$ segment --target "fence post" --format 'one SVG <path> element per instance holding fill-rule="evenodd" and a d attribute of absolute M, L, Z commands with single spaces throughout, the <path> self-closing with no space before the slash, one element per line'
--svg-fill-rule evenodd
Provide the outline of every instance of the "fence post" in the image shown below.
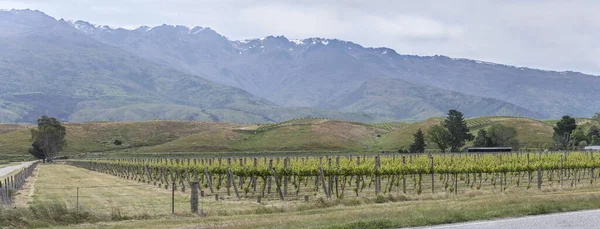
<path fill-rule="evenodd" d="M 195 182 L 191 182 L 191 196 L 190 200 L 191 208 L 192 213 L 197 213 L 198 211 L 198 190 L 199 182 L 197 181 L 193 181 Z"/>
<path fill-rule="evenodd" d="M 563 155 L 561 155 L 560 158 L 560 163 L 559 180 L 560 188 L 564 187 L 563 186 Z M 565 154 L 566 156 L 566 152 L 565 150 Z"/>
<path fill-rule="evenodd" d="M 402 179 L 403 181 L 403 193 L 406 194 L 406 174 L 404 174 Z M 404 168 L 406 165 L 406 160 L 405 156 L 402 156 L 402 162 Z"/>
<path fill-rule="evenodd" d="M 430 156 L 431 173 L 431 178 L 432 194 L 433 194 L 435 189 L 434 186 L 434 161 L 433 156 Z"/>
<path fill-rule="evenodd" d="M 538 167 L 537 172 L 538 179 L 537 180 L 537 185 L 539 190 L 541 190 L 542 184 L 542 172 L 540 167 Z"/>
<path fill-rule="evenodd" d="M 174 214 L 174 196 L 176 188 L 175 185 L 175 181 L 173 181 L 172 184 L 172 214 Z"/>

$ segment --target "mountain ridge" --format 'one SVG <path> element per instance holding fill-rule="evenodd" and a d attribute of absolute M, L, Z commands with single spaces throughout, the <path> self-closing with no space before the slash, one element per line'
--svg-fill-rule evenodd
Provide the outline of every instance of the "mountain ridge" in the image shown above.
<path fill-rule="evenodd" d="M 366 48 L 350 41 L 321 38 L 289 39 L 284 36 L 269 36 L 262 38 L 233 41 L 208 27 L 194 27 L 163 25 L 152 27 L 144 26 L 133 29 L 114 28 L 96 25 L 83 21 L 56 20 L 40 11 L 17 10 L 8 12 L 11 17 L 0 22 L 0 44 L 3 40 L 7 47 L 0 50 L 14 55 L 0 56 L 0 76 L 13 86 L 0 87 L 0 113 L 2 120 L 24 120 L 33 121 L 35 116 L 47 112 L 58 114 L 65 120 L 82 121 L 130 121 L 156 119 L 250 122 L 275 122 L 294 118 L 321 117 L 368 122 L 399 120 L 422 120 L 445 113 L 448 108 L 463 108 L 467 117 L 486 115 L 525 116 L 535 118 L 552 118 L 571 112 L 576 116 L 585 117 L 600 103 L 591 99 L 600 77 L 567 71 L 559 72 L 535 70 L 474 60 L 441 56 L 419 56 L 398 54 L 395 50 L 387 48 Z M 25 64 L 24 60 L 42 55 L 49 64 Z M 39 90 L 24 90 L 22 82 L 40 81 Z M 37 101 L 45 97 L 59 98 L 59 104 Z M 60 34 L 46 28 L 59 25 L 62 29 Z M 364 85 L 380 85 L 365 91 L 359 92 Z M 21 50 L 8 47 L 13 43 L 22 46 Z M 152 80 L 139 80 L 148 75 Z M 62 49 L 50 49 L 54 44 Z M 33 113 L 34 107 L 42 107 Z"/>
<path fill-rule="evenodd" d="M 134 30 L 119 29 L 123 31 L 144 31 L 151 33 L 163 30 L 179 34 L 178 39 L 169 39 L 166 34 L 159 38 L 142 34 L 130 44 L 113 44 L 131 52 L 157 62 L 188 72 L 208 75 L 210 80 L 243 89 L 251 93 L 280 105 L 303 106 L 331 109 L 330 102 L 344 96 L 369 80 L 391 78 L 401 79 L 407 82 L 436 87 L 445 90 L 486 98 L 498 99 L 546 116 L 545 118 L 556 118 L 566 114 L 584 117 L 592 115 L 600 103 L 590 99 L 593 95 L 592 91 L 599 89 L 600 77 L 572 71 L 556 71 L 514 66 L 464 58 L 453 58 L 441 55 L 423 56 L 400 54 L 393 49 L 382 47 L 364 47 L 353 42 L 336 39 L 320 38 L 290 39 L 284 36 L 268 36 L 261 38 L 238 40 L 231 40 L 207 27 L 193 27 L 164 25 L 153 27 L 141 27 Z M 97 31 L 91 36 L 100 41 L 111 44 L 107 37 L 119 35 Z M 207 41 L 205 37 L 195 40 L 191 35 L 208 28 L 213 40 Z M 166 46 L 179 47 L 188 47 L 184 50 L 162 50 L 156 47 Z M 315 89 L 306 89 L 313 87 L 314 82 L 318 82 Z M 310 63 L 318 59 L 322 64 Z M 215 49 L 206 44 L 217 44 Z M 334 85 L 342 80 L 344 85 Z"/>

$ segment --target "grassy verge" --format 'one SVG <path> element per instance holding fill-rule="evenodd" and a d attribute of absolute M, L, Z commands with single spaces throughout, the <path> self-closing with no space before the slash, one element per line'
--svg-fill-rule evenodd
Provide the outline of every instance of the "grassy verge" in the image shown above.
<path fill-rule="evenodd" d="M 137 221 L 128 221 L 71 226 L 74 228 L 102 228 L 106 227 L 121 228 L 252 228 L 392 228 L 431 225 L 449 223 L 539 214 L 588 209 L 600 208 L 600 194 L 583 190 L 577 191 L 571 190 L 528 196 L 515 195 L 451 198 L 444 200 L 374 203 L 356 205 L 341 202 L 332 206 L 326 205 L 322 208 L 293 212 L 245 215 L 202 217 L 172 217 L 157 219 Z"/>

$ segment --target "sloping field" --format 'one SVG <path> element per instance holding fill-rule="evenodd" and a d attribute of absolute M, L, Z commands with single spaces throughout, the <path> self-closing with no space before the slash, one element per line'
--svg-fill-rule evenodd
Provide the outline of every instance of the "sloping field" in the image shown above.
<path fill-rule="evenodd" d="M 409 123 L 394 131 L 388 133 L 382 136 L 378 139 L 376 144 L 375 149 L 379 150 L 392 151 L 396 151 L 401 148 L 407 148 L 412 143 L 414 139 L 413 135 L 420 129 L 425 133 L 432 127 L 441 123 L 444 120 L 440 118 L 431 118 L 421 122 Z"/>
<path fill-rule="evenodd" d="M 150 121 L 148 122 L 113 122 L 91 123 L 66 123 L 64 124 L 67 129 L 67 146 L 64 150 L 65 154 L 74 153 L 102 151 L 150 146 L 156 145 L 172 141 L 191 134 L 220 129 L 226 129 L 239 127 L 239 124 L 218 123 L 182 121 Z M 0 154 L 26 154 L 27 150 L 30 146 L 31 135 L 29 129 L 20 129 L 0 135 Z M 121 141 L 121 144 L 116 144 L 115 140 Z"/>
<path fill-rule="evenodd" d="M 233 129 L 227 130 L 218 130 L 191 135 L 171 142 L 141 150 L 141 152 L 193 152 L 226 151 L 352 151 L 369 150 L 369 148 L 374 142 L 378 135 L 383 135 L 386 131 L 373 127 L 359 123 L 327 120 L 316 120 L 312 122 L 302 122 L 286 123 L 275 126 L 271 126 L 264 128 L 258 128 L 254 131 Z"/>
<path fill-rule="evenodd" d="M 272 124 L 240 124 L 180 121 L 117 122 L 65 123 L 68 133 L 65 154 L 73 154 L 131 149 L 135 149 L 136 153 L 204 152 L 255 152 L 278 151 L 310 151 L 314 152 L 331 151 L 350 151 L 359 152 L 396 151 L 402 148 L 407 148 L 413 140 L 413 135 L 419 128 L 426 133 L 432 126 L 442 123 L 444 118 L 432 118 L 419 122 L 409 123 L 395 122 L 371 124 L 323 119 L 298 119 Z M 479 129 L 487 128 L 495 123 L 516 127 L 522 147 L 539 149 L 550 147 L 552 143 L 552 124 L 557 121 L 540 121 L 528 118 L 499 116 L 497 117 L 479 117 L 466 120 L 474 136 Z M 30 146 L 30 129 L 36 126 L 21 124 L 0 124 L 0 155 L 8 156 L 27 155 L 27 150 Z M 592 125 L 600 126 L 600 122 L 589 119 L 577 119 L 578 123 L 586 130 Z M 435 150 L 435 144 L 428 143 L 427 148 Z"/>

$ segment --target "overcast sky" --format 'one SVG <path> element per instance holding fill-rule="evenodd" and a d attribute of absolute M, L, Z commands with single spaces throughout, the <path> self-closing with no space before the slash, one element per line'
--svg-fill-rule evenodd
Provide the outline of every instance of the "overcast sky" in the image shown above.
<path fill-rule="evenodd" d="M 0 0 L 0 9 L 27 8 L 40 10 L 58 19 L 83 20 L 96 24 L 130 28 L 145 25 L 157 25 L 166 24 L 209 27 L 234 40 L 261 37 L 272 35 L 283 35 L 289 38 L 321 37 L 348 40 L 369 47 L 390 47 L 402 54 L 433 55 L 437 54 L 536 68 L 556 70 L 571 70 L 600 75 L 600 1 L 595 0 L 585 1 L 500 0 L 496 1 L 476 0 L 404 1 L 396 0 L 225 0 Z"/>

